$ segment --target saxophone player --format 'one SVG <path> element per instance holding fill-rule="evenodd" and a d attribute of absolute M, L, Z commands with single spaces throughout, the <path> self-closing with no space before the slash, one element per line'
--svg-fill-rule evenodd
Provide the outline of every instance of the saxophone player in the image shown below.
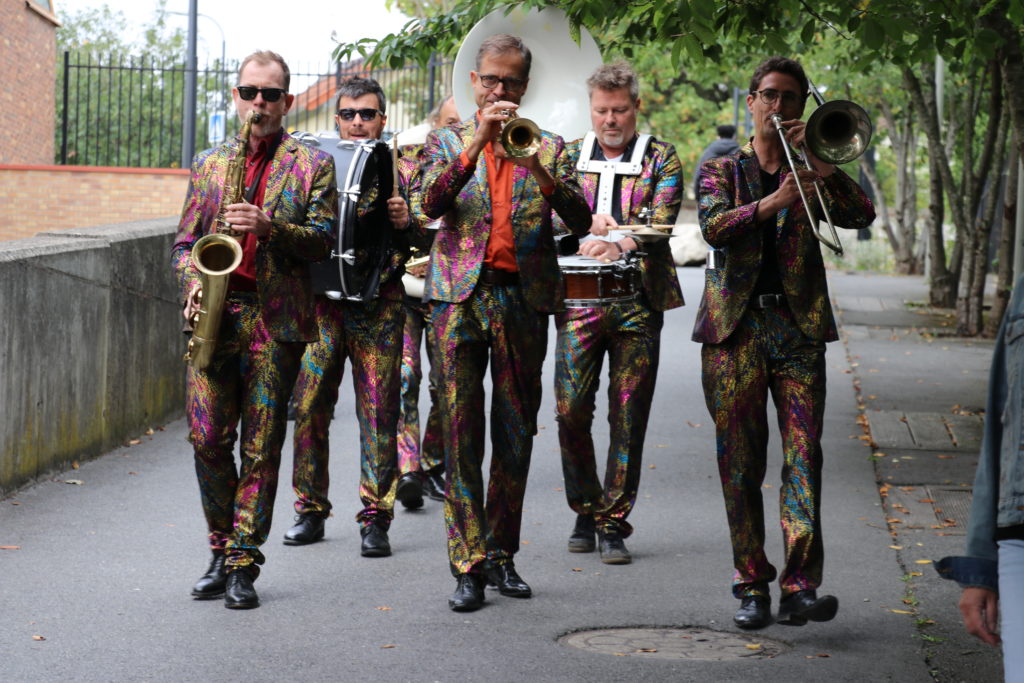
<path fill-rule="evenodd" d="M 191 254 L 198 239 L 216 231 L 219 221 L 236 234 L 241 250 L 241 263 L 230 273 L 215 348 L 207 368 L 188 368 L 186 413 L 212 558 L 209 568 L 192 589 L 192 596 L 201 600 L 223 597 L 227 608 L 248 609 L 260 606 L 253 584 L 265 559 L 260 549 L 270 529 L 282 445 L 285 437 L 288 399 L 306 344 L 317 339 L 308 264 L 329 257 L 337 208 L 334 162 L 330 156 L 300 143 L 283 131 L 282 122 L 295 97 L 288 93 L 290 71 L 282 56 L 263 50 L 244 58 L 232 93 L 238 116 L 244 121 L 252 110 L 260 115 L 247 140 L 237 138 L 196 155 L 171 260 L 189 321 L 201 305 L 201 277 Z M 236 188 L 224 182 L 244 163 L 244 187 Z M 235 469 L 234 442 L 240 445 L 240 469 Z"/>

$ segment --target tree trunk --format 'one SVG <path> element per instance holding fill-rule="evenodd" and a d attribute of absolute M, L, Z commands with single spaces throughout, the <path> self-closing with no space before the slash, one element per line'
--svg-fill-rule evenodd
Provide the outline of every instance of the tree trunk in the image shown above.
<path fill-rule="evenodd" d="M 1020 164 L 1020 157 L 1014 153 L 1010 158 L 1002 215 L 1000 242 L 997 251 L 997 278 L 991 311 L 985 322 L 984 336 L 992 338 L 996 335 L 1007 307 L 1013 285 L 1013 266 L 1016 238 L 1017 188 Z M 1019 148 L 1015 140 L 1014 149 Z"/>

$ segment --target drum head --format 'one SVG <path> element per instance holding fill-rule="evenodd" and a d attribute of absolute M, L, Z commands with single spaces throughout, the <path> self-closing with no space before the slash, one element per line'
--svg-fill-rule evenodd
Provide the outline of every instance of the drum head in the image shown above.
<path fill-rule="evenodd" d="M 334 157 L 339 195 L 339 220 L 333 259 L 310 266 L 314 291 L 338 298 L 365 301 L 375 297 L 382 271 L 386 265 L 391 252 L 392 225 L 387 216 L 387 200 L 391 196 L 393 184 L 391 155 L 386 144 L 379 141 L 349 141 L 336 138 L 313 138 L 317 147 L 330 153 Z M 311 135 L 302 139 L 309 144 Z"/>

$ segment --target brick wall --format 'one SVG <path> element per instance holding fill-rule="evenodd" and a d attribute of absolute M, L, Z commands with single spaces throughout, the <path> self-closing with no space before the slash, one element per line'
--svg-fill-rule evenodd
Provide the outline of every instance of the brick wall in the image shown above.
<path fill-rule="evenodd" d="M 4 79 L 0 92 L 0 110 L 3 114 L 3 124 L 0 128 L 0 163 L 44 164 L 53 163 L 54 157 L 56 31 L 57 19 L 33 0 L 0 0 L 0 63 L 3 67 Z"/>
<path fill-rule="evenodd" d="M 187 189 L 189 170 L 180 169 L 108 168 L 103 167 L 0 165 L 0 241 L 31 237 L 43 231 L 85 227 L 148 219 L 179 216 Z"/>

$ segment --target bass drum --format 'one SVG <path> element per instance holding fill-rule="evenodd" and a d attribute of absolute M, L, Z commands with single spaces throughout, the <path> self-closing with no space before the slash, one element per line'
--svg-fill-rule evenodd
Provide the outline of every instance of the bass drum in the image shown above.
<path fill-rule="evenodd" d="M 339 194 L 338 227 L 335 246 L 329 260 L 310 265 L 310 271 L 314 292 L 336 300 L 368 301 L 376 297 L 382 273 L 389 261 L 392 250 L 392 226 L 387 214 L 387 200 L 391 196 L 393 184 L 392 161 L 388 146 L 380 141 L 347 141 L 335 137 L 294 134 L 304 143 L 330 153 L 334 157 Z"/>

